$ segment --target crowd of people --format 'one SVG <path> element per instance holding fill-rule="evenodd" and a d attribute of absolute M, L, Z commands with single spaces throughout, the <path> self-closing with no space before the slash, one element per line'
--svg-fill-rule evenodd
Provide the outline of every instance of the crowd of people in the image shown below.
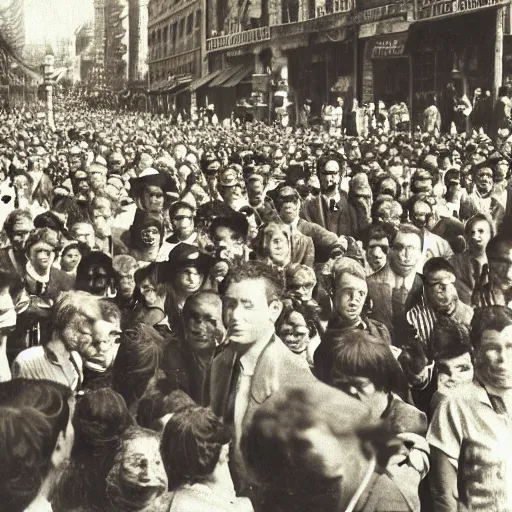
<path fill-rule="evenodd" d="M 56 110 L 56 131 L 49 129 L 44 116 L 26 110 L 0 114 L 0 459 L 0 508 L 9 512 L 206 511 L 325 512 L 512 511 L 511 459 L 512 427 L 512 190 L 509 186 L 512 136 L 504 125 L 492 139 L 482 132 L 441 134 L 412 127 L 371 126 L 365 138 L 322 128 L 295 128 L 257 123 L 170 122 L 164 116 L 78 107 L 76 103 Z"/>

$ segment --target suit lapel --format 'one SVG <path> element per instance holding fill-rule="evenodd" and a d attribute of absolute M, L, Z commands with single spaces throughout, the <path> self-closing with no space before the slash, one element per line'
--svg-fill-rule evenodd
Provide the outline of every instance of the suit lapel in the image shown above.
<path fill-rule="evenodd" d="M 225 349 L 214 361 L 212 366 L 210 392 L 211 396 L 211 407 L 215 414 L 224 417 L 226 413 L 226 409 L 229 395 L 231 380 L 236 359 L 236 354 L 232 347 L 228 345 Z"/>

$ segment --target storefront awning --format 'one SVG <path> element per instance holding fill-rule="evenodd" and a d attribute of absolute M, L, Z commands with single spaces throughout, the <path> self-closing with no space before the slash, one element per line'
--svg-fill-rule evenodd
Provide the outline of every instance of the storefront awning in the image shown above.
<path fill-rule="evenodd" d="M 221 71 L 219 75 L 211 81 L 209 87 L 216 87 L 223 86 L 223 84 L 229 80 L 242 69 L 246 67 L 245 65 L 241 65 L 237 66 L 229 67 L 226 69 Z"/>
<path fill-rule="evenodd" d="M 249 65 L 245 65 L 240 69 L 230 78 L 221 85 L 221 87 L 234 87 L 240 83 L 246 77 L 253 72 L 253 66 Z"/>
<path fill-rule="evenodd" d="M 403 33 L 390 34 L 383 36 L 374 37 L 367 42 L 366 49 L 366 55 L 367 59 L 380 59 L 387 58 L 402 57 L 406 55 L 406 45 L 408 36 L 408 32 L 401 32 Z"/>
<path fill-rule="evenodd" d="M 203 77 L 198 78 L 192 81 L 189 86 L 189 91 L 193 92 L 206 85 L 219 75 L 222 71 L 223 70 L 217 70 Z"/>

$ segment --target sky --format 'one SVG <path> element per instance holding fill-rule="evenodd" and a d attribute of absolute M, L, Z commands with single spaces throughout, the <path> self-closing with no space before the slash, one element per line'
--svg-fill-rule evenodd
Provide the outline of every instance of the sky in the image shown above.
<path fill-rule="evenodd" d="M 93 0 L 24 0 L 25 6 L 26 43 L 31 44 L 56 41 L 56 39 L 71 36 L 80 25 L 89 20 L 93 20 Z"/>

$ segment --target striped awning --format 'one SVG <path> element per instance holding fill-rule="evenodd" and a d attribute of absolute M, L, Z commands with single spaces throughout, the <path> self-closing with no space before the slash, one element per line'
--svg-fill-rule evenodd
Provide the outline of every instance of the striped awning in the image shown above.
<path fill-rule="evenodd" d="M 227 81 L 231 79 L 241 69 L 245 67 L 245 65 L 239 65 L 237 66 L 229 67 L 224 70 L 222 70 L 220 74 L 215 78 L 211 81 L 209 87 L 217 87 L 221 86 Z"/>
<path fill-rule="evenodd" d="M 201 87 L 202 87 L 206 85 L 220 74 L 222 70 L 217 70 L 203 77 L 198 78 L 192 81 L 190 85 L 189 84 L 189 89 L 192 93 Z"/>
<path fill-rule="evenodd" d="M 250 74 L 252 74 L 253 70 L 253 66 L 249 65 L 241 67 L 238 71 L 222 84 L 221 87 L 234 87 L 240 83 L 243 80 Z"/>

